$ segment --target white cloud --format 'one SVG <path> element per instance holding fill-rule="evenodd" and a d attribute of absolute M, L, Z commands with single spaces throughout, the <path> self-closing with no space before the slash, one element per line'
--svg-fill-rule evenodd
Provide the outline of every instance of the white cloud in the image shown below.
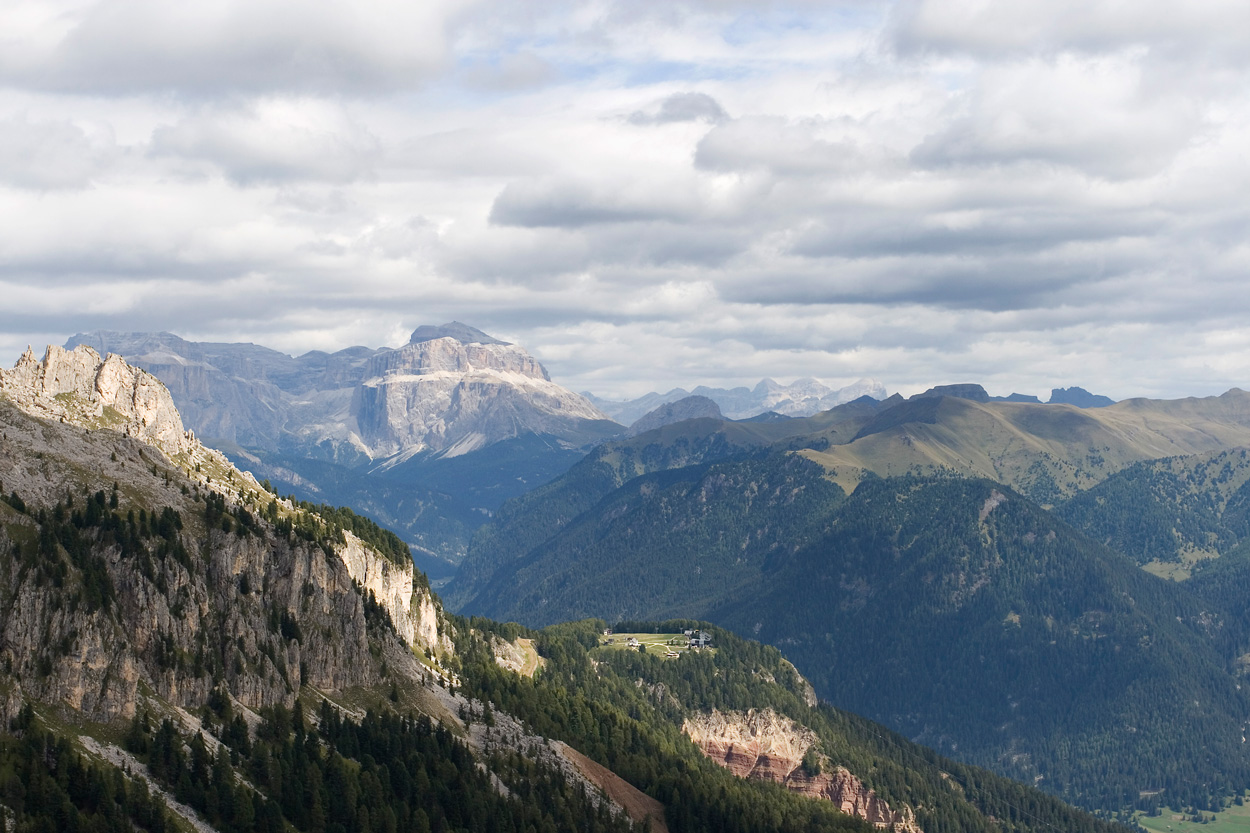
<path fill-rule="evenodd" d="M 343 108 L 315 100 L 264 99 L 241 105 L 221 105 L 204 108 L 170 126 L 159 127 L 152 136 L 151 150 L 154 155 L 209 163 L 234 182 L 245 184 L 283 182 L 292 180 L 343 183 L 371 175 L 382 151 L 380 140 L 350 118 Z"/>

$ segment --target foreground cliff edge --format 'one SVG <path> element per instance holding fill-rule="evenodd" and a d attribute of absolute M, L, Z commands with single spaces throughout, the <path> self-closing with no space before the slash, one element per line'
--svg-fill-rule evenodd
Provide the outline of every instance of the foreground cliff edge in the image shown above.
<path fill-rule="evenodd" d="M 447 616 L 397 539 L 351 512 L 284 501 L 188 434 L 162 383 L 114 356 L 50 347 L 41 361 L 28 351 L 0 380 L 0 714 L 0 813 L 6 829 L 391 830 L 856 830 L 900 822 L 912 830 L 961 830 L 1103 829 L 1109 826 L 1023 787 L 964 767 L 943 776 L 935 756 L 904 743 L 908 764 L 886 749 L 869 755 L 853 734 L 821 734 L 824 762 L 856 778 L 847 810 L 864 805 L 867 821 L 771 784 L 742 781 L 706 757 L 679 729 L 719 703 L 738 712 L 788 702 L 777 656 L 727 640 L 721 653 L 680 665 L 645 657 L 592 661 L 578 645 L 594 624 L 539 633 Z M 720 692 L 744 673 L 766 688 L 757 689 Z M 698 689 L 681 690 L 675 672 L 705 680 Z M 529 660 L 525 638 L 534 639 L 547 667 Z M 519 672 L 503 667 L 520 655 Z"/>

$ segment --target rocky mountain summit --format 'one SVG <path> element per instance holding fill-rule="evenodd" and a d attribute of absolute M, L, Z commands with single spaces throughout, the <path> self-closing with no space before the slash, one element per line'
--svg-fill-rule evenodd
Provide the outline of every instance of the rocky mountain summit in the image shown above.
<path fill-rule="evenodd" d="M 545 368 L 522 348 L 493 339 L 456 322 L 441 328 L 418 328 L 409 343 L 395 350 L 378 351 L 369 361 L 352 403 L 359 437 L 372 458 L 415 453 L 428 449 L 454 456 L 477 450 L 500 440 L 529 433 L 559 436 L 575 428 L 580 421 L 607 420 L 606 416 L 583 398 L 552 382 Z"/>
<path fill-rule="evenodd" d="M 703 396 L 690 396 L 683 399 L 664 404 L 640 418 L 630 426 L 626 436 L 632 437 L 669 424 L 697 418 L 723 419 L 723 415 L 718 405 L 712 400 Z"/>
<path fill-rule="evenodd" d="M 188 451 L 195 442 L 184 430 L 181 418 L 166 387 L 152 376 L 128 365 L 121 357 L 111 354 L 104 360 L 92 347 L 78 346 L 72 352 L 49 344 L 42 360 L 37 360 L 29 347 L 11 370 L 0 369 L 0 393 L 24 410 L 37 416 L 89 427 L 108 427 L 157 446 L 170 454 Z"/>

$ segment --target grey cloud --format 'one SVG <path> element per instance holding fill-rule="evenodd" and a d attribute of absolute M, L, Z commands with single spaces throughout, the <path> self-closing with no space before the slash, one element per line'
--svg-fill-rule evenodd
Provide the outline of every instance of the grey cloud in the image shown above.
<path fill-rule="evenodd" d="M 92 180 L 109 169 L 121 154 L 111 135 L 91 137 L 80 127 L 68 121 L 32 121 L 24 117 L 0 118 L 0 181 L 17 187 L 38 190 L 82 188 L 88 186 Z"/>
<path fill-rule="evenodd" d="M 596 189 L 584 183 L 569 181 L 540 181 L 508 184 L 496 198 L 490 212 L 490 222 L 495 225 L 534 228 L 575 228 L 612 223 L 632 223 L 677 218 L 681 212 L 676 205 L 666 204 L 660 199 L 648 200 L 627 194 Z"/>
<path fill-rule="evenodd" d="M 240 184 L 270 183 L 311 180 L 344 184 L 371 174 L 382 155 L 381 141 L 340 112 L 317 103 L 294 101 L 268 101 L 246 106 L 211 108 L 171 126 L 159 127 L 153 134 L 150 151 L 153 155 L 206 162 L 220 169 L 226 177 Z"/>
<path fill-rule="evenodd" d="M 1148 176 L 1163 168 L 1204 130 L 1201 103 L 1176 91 L 1148 89 L 1135 62 L 1061 60 L 1057 62 L 1029 62 L 979 74 L 972 89 L 955 100 L 961 110 L 911 151 L 911 163 L 928 168 L 956 166 L 985 167 L 1023 163 L 1043 163 L 1074 168 L 1094 177 L 1117 178 Z"/>
<path fill-rule="evenodd" d="M 682 92 L 667 96 L 647 111 L 635 111 L 627 119 L 632 124 L 641 126 L 681 122 L 703 122 L 718 124 L 728 119 L 728 115 L 716 99 L 706 93 L 696 92 Z"/>
<path fill-rule="evenodd" d="M 1142 46 L 1169 56 L 1245 65 L 1247 57 L 1244 45 L 1250 37 L 1250 18 L 1240 0 L 1195 0 L 1179 5 L 1169 0 L 1139 0 L 1130 4 L 1112 0 L 1015 0 L 1011 3 L 973 3 L 966 0 L 904 0 L 893 7 L 888 35 L 890 43 L 903 54 L 923 52 L 960 53 L 995 59 L 1019 55 L 1050 54 L 1071 50 L 1095 54 Z"/>
<path fill-rule="evenodd" d="M 846 212 L 832 220 L 814 224 L 796 238 L 792 252 L 807 257 L 881 258 L 923 255 L 991 256 L 997 254 L 1034 254 L 1078 243 L 1109 240 L 1158 233 L 1166 226 L 1167 218 L 1159 212 L 1133 211 L 1092 216 L 1085 211 L 1067 208 L 1022 206 L 1009 208 L 991 207 L 970 213 L 975 217 L 945 221 L 941 214 L 926 216 L 904 211 L 880 211 Z"/>
<path fill-rule="evenodd" d="M 560 78 L 559 70 L 539 55 L 527 49 L 507 54 L 495 61 L 472 64 L 462 71 L 462 80 L 468 87 L 497 92 L 515 92 L 544 86 Z"/>
<path fill-rule="evenodd" d="M 391 0 L 361 4 L 342 4 L 324 0 L 228 0 L 211 3 L 167 3 L 162 0 L 97 0 L 74 15 L 63 16 L 44 30 L 25 31 L 19 48 L 7 49 L 0 61 L 0 80 L 42 89 L 110 94 L 172 90 L 185 94 L 214 95 L 227 91 L 371 92 L 413 88 L 443 67 L 447 51 L 446 28 L 460 3 L 407 3 Z"/>

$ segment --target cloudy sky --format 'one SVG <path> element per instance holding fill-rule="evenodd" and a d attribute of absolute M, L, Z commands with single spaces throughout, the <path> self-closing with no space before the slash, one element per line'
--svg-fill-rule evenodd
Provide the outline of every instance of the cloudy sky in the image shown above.
<path fill-rule="evenodd" d="M 599 1 L 551 2 L 252 0 L 8 0 L 0 5 L 0 362 L 8 367 L 21 351 L 92 329 L 167 330 L 194 340 L 251 341 L 291 352 L 402 344 L 416 325 L 457 319 L 528 347 L 563 385 L 615 398 L 697 384 L 733 385 L 813 376 L 839 386 L 869 376 L 907 394 L 937 384 L 978 380 L 996 395 L 1076 384 L 1117 397 L 1210 395 L 1250 381 L 1250 7 L 1242 0 L 900 0 L 896 2 Z"/>

